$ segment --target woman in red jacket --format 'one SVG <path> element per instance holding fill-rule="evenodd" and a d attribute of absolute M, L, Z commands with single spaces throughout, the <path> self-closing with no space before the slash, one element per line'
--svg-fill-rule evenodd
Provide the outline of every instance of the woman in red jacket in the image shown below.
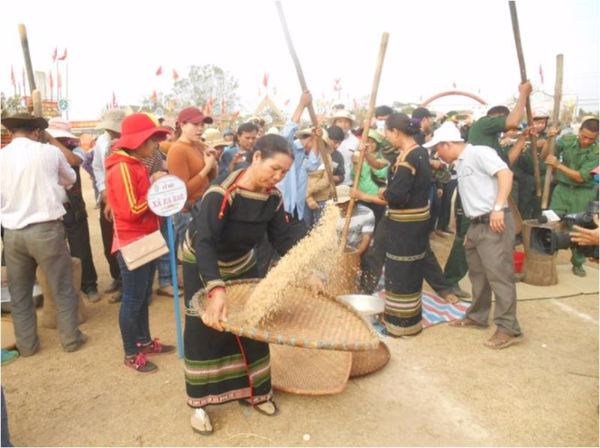
<path fill-rule="evenodd" d="M 148 207 L 147 196 L 151 183 L 165 173 L 156 173 L 150 178 L 147 169 L 141 160 L 151 156 L 161 140 L 171 132 L 167 129 L 157 127 L 150 117 L 145 114 L 137 113 L 123 119 L 121 137 L 112 145 L 113 151 L 106 160 L 106 181 L 108 202 L 112 210 L 115 230 L 112 251 L 116 254 L 121 273 L 123 293 L 119 316 L 119 324 L 125 352 L 125 365 L 143 373 L 156 373 L 157 365 L 146 360 L 147 355 L 173 352 L 175 347 L 160 344 L 157 339 L 151 339 L 149 325 L 148 308 L 155 268 L 154 260 L 134 270 L 128 269 L 120 252 L 121 248 L 159 229 L 159 219 Z"/>

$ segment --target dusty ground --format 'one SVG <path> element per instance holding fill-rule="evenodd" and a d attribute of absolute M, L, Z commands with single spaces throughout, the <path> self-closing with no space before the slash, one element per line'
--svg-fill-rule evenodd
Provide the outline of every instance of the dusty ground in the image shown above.
<path fill-rule="evenodd" d="M 386 340 L 392 352 L 392 360 L 385 369 L 366 378 L 351 380 L 343 394 L 325 397 L 304 397 L 277 393 L 281 414 L 271 419 L 233 403 L 210 409 L 216 429 L 214 436 L 203 437 L 193 433 L 189 425 L 190 408 L 186 407 L 182 365 L 176 354 L 155 358 L 161 370 L 155 375 L 143 376 L 123 367 L 117 316 L 119 306 L 105 301 L 88 305 L 89 320 L 81 327 L 91 338 L 82 350 L 68 355 L 61 350 L 55 331 L 40 329 L 42 348 L 35 356 L 18 360 L 2 368 L 2 381 L 7 401 L 12 442 L 19 446 L 195 446 L 199 445 L 262 446 L 500 446 L 598 446 L 598 295 L 582 295 L 570 298 L 519 302 L 519 318 L 527 338 L 524 343 L 502 351 L 491 351 L 481 344 L 492 331 L 455 329 L 443 324 L 428 329 L 416 338 Z M 156 297 L 151 307 L 152 334 L 171 344 L 175 342 L 173 301 Z M 102 255 L 99 229 L 88 180 L 84 175 L 96 265 L 102 290 L 109 282 L 106 263 Z M 433 246 L 443 264 L 451 241 L 436 238 Z M 597 270 L 588 269 L 589 274 L 598 275 Z"/>

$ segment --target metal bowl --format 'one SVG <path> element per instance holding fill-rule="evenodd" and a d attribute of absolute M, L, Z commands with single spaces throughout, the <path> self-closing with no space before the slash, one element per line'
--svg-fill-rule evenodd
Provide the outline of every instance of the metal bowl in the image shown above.
<path fill-rule="evenodd" d="M 372 295 L 351 294 L 349 295 L 343 295 L 337 296 L 337 298 L 347 303 L 356 309 L 357 311 L 366 316 L 371 316 L 383 313 L 385 304 L 383 299 Z"/>

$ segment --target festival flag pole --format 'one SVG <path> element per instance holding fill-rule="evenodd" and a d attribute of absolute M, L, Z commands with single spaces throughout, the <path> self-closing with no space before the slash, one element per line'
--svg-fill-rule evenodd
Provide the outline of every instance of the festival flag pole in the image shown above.
<path fill-rule="evenodd" d="M 509 0 L 509 6 L 512 24 L 520 71 L 522 84 L 527 81 L 526 69 L 524 57 L 521 40 L 516 4 L 514 0 Z M 536 191 L 536 196 L 541 197 L 542 193 L 541 188 L 540 170 L 537 149 L 537 136 L 531 135 L 530 140 L 532 149 L 531 154 L 532 154 L 534 175 Z M 530 97 L 528 96 L 526 100 L 526 110 L 528 126 L 531 127 L 533 124 L 533 120 Z"/>
<path fill-rule="evenodd" d="M 281 2 L 278 0 L 275 3 L 290 54 L 294 63 L 298 78 L 303 92 L 309 91 L 308 89 L 300 62 L 294 47 L 282 7 Z M 319 153 L 324 164 L 326 173 L 329 181 L 332 197 L 337 202 L 337 197 L 330 157 L 326 149 L 322 138 L 317 138 L 317 142 Z M 319 125 L 312 100 L 307 108 L 309 113 L 312 124 L 316 129 Z"/>
<path fill-rule="evenodd" d="M 562 97 L 563 73 L 563 67 L 564 59 L 562 54 L 558 54 L 556 57 L 556 73 L 554 97 L 554 102 L 552 118 L 552 126 L 556 127 L 559 125 L 560 115 L 560 109 Z M 541 205 L 542 210 L 547 209 L 548 205 L 553 171 L 552 167 L 547 166 L 544 182 L 544 186 Z M 549 154 L 554 156 L 554 152 L 556 140 L 556 136 L 554 136 L 549 138 Z"/>
<path fill-rule="evenodd" d="M 358 162 L 355 168 L 355 177 L 353 183 L 353 189 L 357 189 L 364 161 L 370 125 L 374 115 L 376 101 L 379 84 L 389 38 L 389 33 L 385 32 L 382 35 L 376 67 L 369 103 L 368 113 L 364 123 Z M 341 237 L 341 250 L 345 251 L 345 243 L 349 231 L 350 221 L 355 202 L 355 198 L 351 197 L 347 210 L 343 229 Z"/>

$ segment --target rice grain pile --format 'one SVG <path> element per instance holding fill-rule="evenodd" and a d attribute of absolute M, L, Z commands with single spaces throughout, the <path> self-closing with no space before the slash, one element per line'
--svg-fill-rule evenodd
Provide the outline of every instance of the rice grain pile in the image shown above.
<path fill-rule="evenodd" d="M 340 214 L 339 208 L 330 200 L 324 209 L 318 224 L 312 231 L 295 246 L 270 270 L 265 278 L 259 282 L 246 303 L 244 310 L 245 323 L 250 326 L 256 327 L 261 321 L 269 318 L 282 304 L 286 296 L 292 288 L 306 285 L 309 281 L 311 276 L 316 272 L 323 276 L 328 277 L 332 269 L 337 265 L 340 254 L 336 230 Z"/>

